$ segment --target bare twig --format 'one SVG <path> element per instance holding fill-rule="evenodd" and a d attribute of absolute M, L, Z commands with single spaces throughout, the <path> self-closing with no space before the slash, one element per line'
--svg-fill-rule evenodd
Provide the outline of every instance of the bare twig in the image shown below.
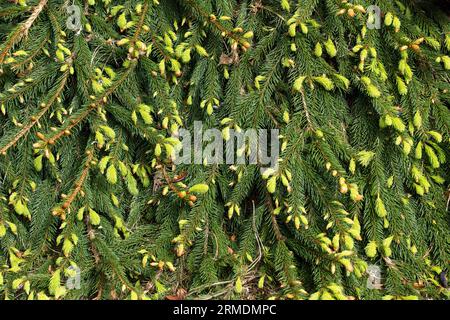
<path fill-rule="evenodd" d="M 304 91 L 302 88 L 300 91 L 301 94 L 303 107 L 308 124 L 308 125 L 312 130 L 313 126 L 310 115 L 307 105 L 305 97 Z"/>

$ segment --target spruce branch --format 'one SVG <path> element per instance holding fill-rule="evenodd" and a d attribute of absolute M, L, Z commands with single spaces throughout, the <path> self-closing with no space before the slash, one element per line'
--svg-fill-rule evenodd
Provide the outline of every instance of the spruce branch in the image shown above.
<path fill-rule="evenodd" d="M 136 62 L 132 62 L 132 63 L 123 73 L 118 80 L 115 81 L 99 98 L 95 97 L 95 101 L 84 107 L 84 108 L 79 114 L 75 115 L 70 119 L 68 120 L 68 124 L 64 126 L 57 132 L 53 135 L 47 138 L 44 138 L 44 143 L 49 145 L 53 145 L 62 137 L 68 134 L 75 127 L 85 120 L 92 111 L 103 105 L 108 101 L 108 97 L 113 94 L 118 87 L 125 81 L 136 65 Z"/>
<path fill-rule="evenodd" d="M 75 200 L 77 196 L 82 190 L 84 184 L 88 176 L 90 170 L 91 164 L 94 154 L 93 150 L 89 149 L 85 152 L 87 156 L 84 166 L 84 168 L 79 178 L 75 184 L 75 187 L 71 193 L 66 197 L 64 202 L 62 206 L 61 206 L 63 210 L 70 210 L 71 205 L 74 200 Z"/>
<path fill-rule="evenodd" d="M 311 119 L 310 113 L 307 105 L 305 95 L 303 87 L 300 91 L 301 96 L 302 100 L 303 109 L 307 120 L 308 125 L 310 129 L 314 130 L 314 127 L 312 122 Z"/>
<path fill-rule="evenodd" d="M 14 136 L 12 140 L 7 143 L 4 147 L 0 149 L 0 154 L 5 155 L 9 148 L 13 146 L 34 127 L 35 124 L 39 122 L 39 121 L 47 112 L 53 104 L 61 94 L 65 87 L 67 80 L 69 77 L 69 70 L 67 70 L 62 77 L 59 85 L 54 95 L 50 97 L 50 98 L 47 102 L 43 102 L 40 107 L 42 108 L 40 112 L 33 116 L 31 118 L 28 124 L 23 127 L 16 136 Z"/>
<path fill-rule="evenodd" d="M 194 0 L 187 0 L 183 1 L 189 4 L 193 7 L 200 13 L 204 20 L 210 23 L 222 34 L 232 39 L 237 43 L 241 43 L 246 49 L 248 49 L 250 45 L 247 40 L 243 37 L 238 35 L 237 33 L 232 30 L 227 29 L 217 18 L 215 15 L 209 13 L 202 9 L 200 5 Z"/>
<path fill-rule="evenodd" d="M 9 299 L 240 299 L 447 299 L 445 268 L 448 264 L 449 150 L 449 101 L 450 40 L 448 16 L 431 2 L 378 0 L 382 12 L 380 29 L 370 29 L 365 22 L 374 18 L 362 4 L 321 0 L 303 1 L 197 1 L 158 1 L 142 0 L 74 1 L 75 5 L 84 6 L 81 30 L 71 30 L 62 14 L 71 1 L 17 1 L 12 0 L 0 9 L 0 122 L 0 153 L 9 155 L 0 158 L 0 298 Z M 217 137 L 240 139 L 237 133 L 244 133 L 245 148 L 236 148 L 247 159 L 251 152 L 246 129 L 280 130 L 277 168 L 261 171 L 268 154 L 253 163 L 211 163 L 202 150 L 203 164 L 175 164 L 170 155 L 186 130 L 192 134 L 193 121 L 202 121 L 204 129 L 219 129 Z M 80 290 L 64 290 L 62 282 L 74 266 L 83 270 Z M 367 289 L 367 273 L 374 264 L 384 272 L 377 290 Z M 260 150 L 272 153 L 277 143 L 271 138 Z"/>
<path fill-rule="evenodd" d="M 265 191 L 265 202 L 268 208 L 271 215 L 272 228 L 278 241 L 284 241 L 285 238 L 282 233 L 278 224 L 276 217 L 273 213 L 274 211 L 274 207 L 270 193 L 266 190 Z"/>
<path fill-rule="evenodd" d="M 27 35 L 29 30 L 44 8 L 49 0 L 41 0 L 34 8 L 31 14 L 27 20 L 18 27 L 16 29 L 8 38 L 6 42 L 5 42 L 0 50 L 0 66 L 2 66 L 3 62 L 11 48 L 24 37 L 28 36 Z"/>
<path fill-rule="evenodd" d="M 49 33 L 32 53 L 27 56 L 27 58 L 22 61 L 18 61 L 18 62 L 13 64 L 12 68 L 15 70 L 19 70 L 19 68 L 29 63 L 36 57 L 40 54 L 41 50 L 45 47 L 50 37 Z"/>
<path fill-rule="evenodd" d="M 144 0 L 144 5 L 142 9 L 142 11 L 140 15 L 139 21 L 136 27 L 136 30 L 131 41 L 133 43 L 134 43 L 138 40 L 143 28 L 145 21 L 146 16 L 149 9 L 149 0 Z"/>

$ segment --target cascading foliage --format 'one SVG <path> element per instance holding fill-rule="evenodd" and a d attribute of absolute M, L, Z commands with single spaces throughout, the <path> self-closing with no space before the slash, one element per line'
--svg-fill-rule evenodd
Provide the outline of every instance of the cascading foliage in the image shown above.
<path fill-rule="evenodd" d="M 230 299 L 449 299 L 445 281 L 449 258 L 449 200 L 450 114 L 449 110 L 450 24 L 443 7 L 430 1 L 248 0 L 0 0 L 0 298 L 5 299 Z M 202 121 L 204 129 L 217 128 L 228 138 L 230 129 L 279 129 L 281 148 L 278 169 L 262 171 L 256 164 L 205 164 L 175 165 L 172 156 L 180 128 L 192 129 L 194 121 Z M 381 270 L 379 283 L 368 287 L 368 272 L 374 268 Z M 367 28 L 367 23 L 377 25 L 376 11 L 367 10 L 371 4 L 381 8 L 381 28 Z M 73 5 L 80 9 L 79 26 Z"/>

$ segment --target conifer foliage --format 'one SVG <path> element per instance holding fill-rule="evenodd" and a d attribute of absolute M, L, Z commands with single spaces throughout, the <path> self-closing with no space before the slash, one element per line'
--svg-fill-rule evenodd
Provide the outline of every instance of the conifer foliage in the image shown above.
<path fill-rule="evenodd" d="M 449 110 L 450 24 L 444 9 L 430 1 L 250 0 L 1 0 L 0 11 L 0 297 L 4 299 L 161 299 L 224 298 L 261 299 L 444 299 L 450 297 L 444 285 L 449 259 L 449 200 L 450 114 Z M 230 129 L 279 129 L 281 145 L 279 166 L 262 172 L 255 164 L 207 164 L 175 165 L 170 156 L 179 142 L 175 134 L 182 128 L 190 129 L 195 121 L 202 121 L 205 128 L 219 128 L 225 137 Z M 71 28 L 69 6 L 79 8 L 79 26 Z M 380 279 L 368 279 L 371 269 L 378 268 Z M 381 16 L 368 9 L 372 4 L 381 8 Z M 380 28 L 368 28 L 380 19 Z"/>

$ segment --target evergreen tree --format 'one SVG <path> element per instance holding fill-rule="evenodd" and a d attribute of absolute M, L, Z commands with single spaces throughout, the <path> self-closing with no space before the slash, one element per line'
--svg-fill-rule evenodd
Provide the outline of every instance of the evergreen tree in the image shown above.
<path fill-rule="evenodd" d="M 450 26 L 442 1 L 238 0 L 0 0 L 0 298 L 5 299 L 158 299 L 175 296 L 179 298 L 374 299 L 444 299 L 450 297 L 443 281 L 449 261 L 449 200 L 450 114 L 449 110 Z M 171 155 L 179 141 L 173 135 L 183 127 L 192 130 L 194 121 L 202 121 L 205 129 L 218 127 L 226 138 L 230 129 L 279 129 L 282 143 L 278 169 L 261 172 L 258 164 L 210 164 L 174 165 Z M 374 288 L 367 285 L 369 270 L 380 267 L 381 282 Z M 369 5 L 377 5 L 382 11 L 380 16 Z"/>

